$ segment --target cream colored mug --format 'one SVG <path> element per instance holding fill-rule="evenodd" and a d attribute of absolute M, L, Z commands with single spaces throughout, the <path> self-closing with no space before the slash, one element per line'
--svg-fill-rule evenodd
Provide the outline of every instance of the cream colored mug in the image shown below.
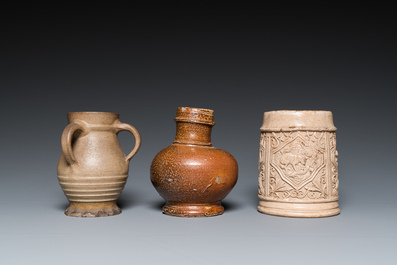
<path fill-rule="evenodd" d="M 338 199 L 338 169 L 335 128 L 331 111 L 272 111 L 264 113 L 264 119 L 261 131 L 259 162 L 259 203 L 258 210 L 263 213 L 274 215 L 293 217 L 324 217 L 340 214 Z"/>

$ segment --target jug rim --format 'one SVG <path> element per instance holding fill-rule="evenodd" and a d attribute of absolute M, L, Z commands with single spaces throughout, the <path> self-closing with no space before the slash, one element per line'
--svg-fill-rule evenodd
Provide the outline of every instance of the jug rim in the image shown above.
<path fill-rule="evenodd" d="M 86 122 L 90 124 L 97 124 L 110 125 L 112 124 L 119 119 L 119 115 L 118 113 L 110 112 L 105 112 L 86 111 L 82 112 L 68 112 L 67 115 L 68 121 L 69 123 L 80 120 Z"/>
<path fill-rule="evenodd" d="M 75 114 L 79 113 L 84 114 L 88 114 L 92 113 L 97 114 L 103 113 L 104 114 L 108 114 L 119 115 L 119 114 L 114 112 L 100 111 L 74 111 L 70 112 L 67 112 L 67 114 Z"/>

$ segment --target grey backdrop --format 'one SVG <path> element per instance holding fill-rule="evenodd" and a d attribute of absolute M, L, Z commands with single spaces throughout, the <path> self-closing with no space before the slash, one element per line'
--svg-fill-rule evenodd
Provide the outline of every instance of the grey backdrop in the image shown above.
<path fill-rule="evenodd" d="M 391 15 L 380 13 L 341 12 L 337 13 L 271 11 L 248 15 L 149 15 L 98 13 L 94 10 L 80 13 L 60 13 L 18 14 L 2 24 L 0 60 L 1 113 L 0 162 L 0 258 L 2 264 L 263 264 L 394 264 L 397 241 L 396 144 L 395 138 L 396 126 L 397 38 Z M 333 112 L 337 133 L 337 146 L 339 153 L 340 200 L 341 214 L 335 217 L 315 219 L 283 218 L 257 213 L 257 191 L 259 135 L 264 111 L 282 109 L 329 110 Z M 61 153 L 60 136 L 67 123 L 66 116 L 67 111 L 110 111 L 120 113 L 120 120 L 136 127 L 142 135 L 142 148 L 131 161 L 129 179 L 119 201 L 123 213 L 117 216 L 93 219 L 68 217 L 63 214 L 67 201 L 58 184 L 55 170 Z M 239 163 L 239 179 L 235 188 L 224 201 L 225 215 L 209 218 L 187 219 L 166 216 L 161 213 L 162 200 L 150 183 L 149 168 L 154 155 L 172 142 L 175 135 L 174 117 L 178 106 L 210 108 L 215 111 L 215 125 L 212 136 L 213 144 L 232 153 Z M 121 133 L 119 139 L 126 153 L 132 148 L 133 140 L 129 133 Z"/>

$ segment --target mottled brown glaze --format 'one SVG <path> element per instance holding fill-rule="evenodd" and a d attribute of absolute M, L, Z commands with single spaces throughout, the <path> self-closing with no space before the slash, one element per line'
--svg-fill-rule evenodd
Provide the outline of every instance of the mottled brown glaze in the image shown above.
<path fill-rule="evenodd" d="M 116 202 L 123 189 L 128 177 L 129 162 L 139 149 L 141 141 L 140 135 L 136 129 L 128 124 L 120 123 L 118 113 L 100 112 L 69 112 L 68 117 L 69 125 L 65 128 L 61 138 L 62 152 L 58 165 L 58 179 L 63 191 L 70 203 L 69 207 L 65 210 L 65 214 L 69 216 L 80 217 L 97 217 L 114 215 L 122 213 Z M 135 136 L 135 147 L 126 157 L 119 143 L 117 135 L 120 131 L 129 131 Z"/>
<path fill-rule="evenodd" d="M 219 215 L 223 213 L 224 209 L 221 202 L 233 188 L 237 181 L 238 169 L 237 162 L 231 154 L 219 148 L 212 147 L 211 138 L 211 129 L 214 124 L 213 119 L 213 111 L 204 109 L 180 107 L 177 112 L 177 116 L 175 120 L 177 124 L 177 129 L 174 143 L 158 153 L 151 164 L 151 180 L 154 186 L 159 193 L 167 202 L 163 209 L 164 214 L 182 217 L 190 217 L 213 216 Z"/>

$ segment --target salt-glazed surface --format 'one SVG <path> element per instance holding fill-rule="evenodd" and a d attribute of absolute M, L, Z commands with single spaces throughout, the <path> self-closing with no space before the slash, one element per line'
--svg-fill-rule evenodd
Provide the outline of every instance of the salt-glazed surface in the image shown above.
<path fill-rule="evenodd" d="M 175 119 L 177 126 L 176 136 L 173 144 L 167 147 L 158 153 L 151 164 L 151 180 L 154 186 L 159 193 L 167 202 L 163 209 L 164 214 L 181 217 L 206 217 L 219 215 L 224 212 L 224 208 L 220 203 L 232 189 L 236 183 L 238 172 L 238 166 L 236 161 L 231 154 L 221 149 L 213 147 L 211 141 L 211 130 L 215 123 L 214 122 L 213 110 L 197 108 L 180 107 L 177 111 L 177 115 Z"/>

